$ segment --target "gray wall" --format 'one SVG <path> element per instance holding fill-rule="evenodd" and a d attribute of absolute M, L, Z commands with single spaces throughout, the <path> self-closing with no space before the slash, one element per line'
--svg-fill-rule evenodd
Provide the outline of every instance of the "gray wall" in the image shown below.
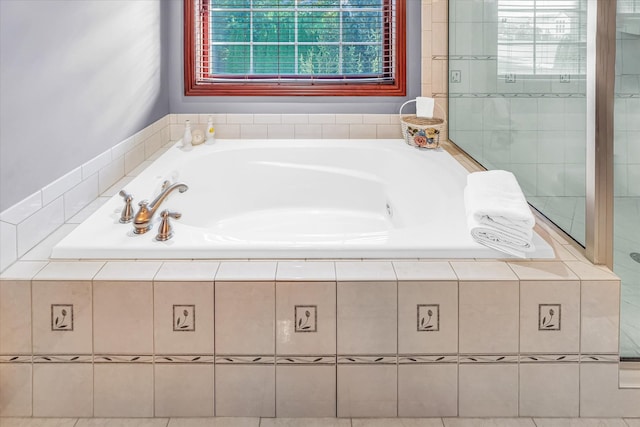
<path fill-rule="evenodd" d="M 407 0 L 407 73 L 408 80 L 406 97 L 318 97 L 314 96 L 296 97 L 185 97 L 183 79 L 183 2 L 176 0 L 169 0 L 169 67 L 168 71 L 170 82 L 170 113 L 350 113 L 397 113 L 399 108 L 404 101 L 420 95 L 421 75 L 421 0 Z M 405 112 L 411 112 L 408 108 Z"/>
<path fill-rule="evenodd" d="M 167 4 L 157 0 L 30 0 L 0 0 L 0 212 L 37 190 L 169 113 L 166 46 Z"/>

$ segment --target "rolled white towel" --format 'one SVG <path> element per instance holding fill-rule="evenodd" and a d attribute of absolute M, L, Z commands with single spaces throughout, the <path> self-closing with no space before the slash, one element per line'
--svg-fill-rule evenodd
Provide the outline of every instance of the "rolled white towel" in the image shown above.
<path fill-rule="evenodd" d="M 528 205 L 516 178 L 511 172 L 500 170 L 493 171 L 479 172 L 469 174 L 467 180 L 467 186 L 464 193 L 468 227 L 474 239 L 483 244 L 522 257 L 524 252 L 534 251 L 532 241 L 535 219 Z"/>

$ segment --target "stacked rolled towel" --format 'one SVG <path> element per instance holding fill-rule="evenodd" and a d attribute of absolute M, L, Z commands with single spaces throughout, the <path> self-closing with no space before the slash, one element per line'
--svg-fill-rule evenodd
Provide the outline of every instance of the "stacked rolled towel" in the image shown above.
<path fill-rule="evenodd" d="M 532 242 L 535 219 L 527 203 L 523 193 L 515 177 L 511 172 L 499 170 L 476 172 L 468 175 L 464 196 L 468 227 L 472 236 L 477 242 L 494 249 L 516 256 L 524 258 L 526 253 L 536 250 Z"/>

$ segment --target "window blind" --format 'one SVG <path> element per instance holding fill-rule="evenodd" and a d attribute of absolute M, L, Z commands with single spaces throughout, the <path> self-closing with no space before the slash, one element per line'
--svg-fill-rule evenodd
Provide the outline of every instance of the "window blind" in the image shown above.
<path fill-rule="evenodd" d="M 260 83 L 301 83 L 306 84 L 340 82 L 359 83 L 393 83 L 396 77 L 397 64 L 396 51 L 397 24 L 396 19 L 396 0 L 189 0 L 196 2 L 193 8 L 194 32 L 196 51 L 194 69 L 197 83 L 251 82 Z"/>
<path fill-rule="evenodd" d="M 585 73 L 586 61 L 586 12 L 587 0 L 498 0 L 498 74 L 539 75 L 580 75 Z"/>

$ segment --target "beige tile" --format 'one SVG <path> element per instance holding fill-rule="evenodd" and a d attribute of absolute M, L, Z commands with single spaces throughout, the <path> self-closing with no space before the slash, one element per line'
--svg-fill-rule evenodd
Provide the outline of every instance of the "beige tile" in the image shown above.
<path fill-rule="evenodd" d="M 326 418 L 279 418 L 263 418 L 260 422 L 260 427 L 352 427 L 352 419 Z"/>
<path fill-rule="evenodd" d="M 0 426 L 5 427 L 74 427 L 78 421 L 76 418 L 4 418 L 0 420 Z"/>
<path fill-rule="evenodd" d="M 335 266 L 333 262 L 319 261 L 282 261 L 277 264 L 276 281 L 336 281 Z"/>
<path fill-rule="evenodd" d="M 92 364 L 68 363 L 43 363 L 33 365 L 33 416 L 38 417 L 89 417 L 93 415 L 93 368 Z"/>
<path fill-rule="evenodd" d="M 308 118 L 310 123 L 315 124 L 313 123 L 322 124 L 334 124 L 336 121 L 336 115 L 332 114 L 309 114 Z"/>
<path fill-rule="evenodd" d="M 521 280 L 534 281 L 538 281 L 551 280 L 555 281 L 568 280 L 578 280 L 578 278 L 563 262 L 548 262 L 536 261 L 534 262 L 509 262 L 508 264 Z"/>
<path fill-rule="evenodd" d="M 455 261 L 450 263 L 460 281 L 473 281 L 477 282 L 482 281 L 511 281 L 519 279 L 509 267 L 507 263 L 501 262 L 494 262 L 490 261 L 486 262 L 459 262 Z"/>
<path fill-rule="evenodd" d="M 93 280 L 108 281 L 151 281 L 163 263 L 159 262 L 151 261 L 111 261 L 106 263 L 102 269 L 98 272 Z"/>
<path fill-rule="evenodd" d="M 242 366 L 216 365 L 215 386 L 216 393 L 215 398 L 216 416 L 250 416 L 275 417 L 275 369 L 274 365 L 256 366 L 246 365 Z"/>
<path fill-rule="evenodd" d="M 518 281 L 477 282 L 465 282 L 459 283 L 459 347 L 460 353 L 469 354 L 489 354 L 518 353 L 519 321 L 519 294 Z"/>
<path fill-rule="evenodd" d="M 32 348 L 31 329 L 31 283 L 26 280 L 19 281 L 7 280 L 0 280 L 0 354 L 27 354 L 31 353 Z"/>
<path fill-rule="evenodd" d="M 393 365 L 382 366 L 362 365 L 358 366 L 354 365 L 337 365 L 337 417 L 397 417 L 397 367 Z"/>
<path fill-rule="evenodd" d="M 155 413 L 155 417 L 212 417 L 214 413 L 214 364 L 188 364 L 156 364 L 154 381 Z"/>
<path fill-rule="evenodd" d="M 113 354 L 150 354 L 153 350 L 153 317 L 152 282 L 125 282 L 93 281 L 94 318 L 94 352 L 98 354 L 102 353 Z"/>
<path fill-rule="evenodd" d="M 617 418 L 538 418 L 534 418 L 534 421 L 537 427 L 628 427 L 622 419 Z"/>
<path fill-rule="evenodd" d="M 536 425 L 531 418 L 444 418 L 443 421 L 445 427 L 536 427 Z"/>
<path fill-rule="evenodd" d="M 321 130 L 321 139 L 337 139 L 350 138 L 350 124 L 323 124 Z"/>
<path fill-rule="evenodd" d="M 525 363 L 520 365 L 520 416 L 572 417 L 577 417 L 579 413 L 579 367 L 577 363 Z"/>
<path fill-rule="evenodd" d="M 219 267 L 219 262 L 203 261 L 172 261 L 168 262 L 164 262 L 155 276 L 154 281 L 196 281 L 203 282 L 207 281 L 212 282 Z"/>
<path fill-rule="evenodd" d="M 607 281 L 599 282 L 583 281 L 581 285 L 581 353 L 617 353 L 619 348 L 619 338 L 620 283 L 616 281 Z"/>
<path fill-rule="evenodd" d="M 213 282 L 155 282 L 154 287 L 154 345 L 156 354 L 214 354 L 214 297 Z"/>
<path fill-rule="evenodd" d="M 276 287 L 276 353 L 282 355 L 325 355 L 336 354 L 336 282 L 277 282 Z"/>
<path fill-rule="evenodd" d="M 30 280 L 43 268 L 49 263 L 45 261 L 17 261 L 0 274 L 0 279 L 7 280 Z"/>
<path fill-rule="evenodd" d="M 33 330 L 33 350 L 35 354 L 92 354 L 92 293 L 90 281 L 38 281 L 34 280 L 32 284 Z"/>
<path fill-rule="evenodd" d="M 580 417 L 640 417 L 640 389 L 620 389 L 618 384 L 618 363 L 580 363 Z"/>
<path fill-rule="evenodd" d="M 272 261 L 233 261 L 231 262 L 221 262 L 215 278 L 216 281 L 275 281 L 277 263 Z"/>
<path fill-rule="evenodd" d="M 285 114 L 281 115 L 281 120 L 283 124 L 307 124 L 309 120 L 309 118 L 308 114 Z"/>
<path fill-rule="evenodd" d="M 161 418 L 94 418 L 84 419 L 80 418 L 75 427 L 165 427 L 169 420 Z"/>
<path fill-rule="evenodd" d="M 276 366 L 276 413 L 278 417 L 336 417 L 336 366 Z"/>
<path fill-rule="evenodd" d="M 32 364 L 2 363 L 0 366 L 0 379 L 2 386 L 0 389 L 0 417 L 28 417 L 32 415 Z"/>
<path fill-rule="evenodd" d="M 459 417 L 513 417 L 518 415 L 518 364 L 505 364 L 493 363 L 491 364 L 461 364 L 459 368 Z"/>
<path fill-rule="evenodd" d="M 274 341 L 275 331 L 275 284 L 271 282 L 215 282 L 215 349 L 217 354 L 238 355 L 262 355 L 275 354 L 275 345 Z"/>
<path fill-rule="evenodd" d="M 295 124 L 267 124 L 267 137 L 270 139 L 289 139 L 295 137 Z"/>
<path fill-rule="evenodd" d="M 356 124 L 363 123 L 363 115 L 361 114 L 340 114 L 336 115 L 336 123 L 339 124 Z"/>
<path fill-rule="evenodd" d="M 335 263 L 336 273 L 337 281 L 396 281 L 396 276 L 391 262 L 381 261 L 344 261 Z"/>
<path fill-rule="evenodd" d="M 49 262 L 34 278 L 34 280 L 67 280 L 71 281 L 76 280 L 92 280 L 105 263 L 101 262 L 83 262 L 73 261 L 71 262 Z"/>
<path fill-rule="evenodd" d="M 260 418 L 254 417 L 217 417 L 213 418 L 171 418 L 169 421 L 168 427 L 259 427 L 261 421 Z"/>
<path fill-rule="evenodd" d="M 398 281 L 398 354 L 445 354 L 458 352 L 458 289 L 457 282 L 422 282 L 414 281 L 408 282 Z"/>
<path fill-rule="evenodd" d="M 433 417 L 456 416 L 458 409 L 458 367 L 456 363 L 446 364 L 404 365 L 398 365 L 398 417 Z"/>
<path fill-rule="evenodd" d="M 520 353 L 578 353 L 580 337 L 580 285 L 578 281 L 554 281 L 538 282 L 522 281 L 520 285 Z"/>
<path fill-rule="evenodd" d="M 227 123 L 230 124 L 250 124 L 254 123 L 254 115 L 252 114 L 227 114 Z"/>
<path fill-rule="evenodd" d="M 588 262 L 576 261 L 563 261 L 581 280 L 596 281 L 603 281 L 616 280 L 620 279 L 616 275 L 606 268 L 602 266 L 595 266 Z"/>
<path fill-rule="evenodd" d="M 624 420 L 628 426 L 629 427 L 640 427 L 640 418 L 625 418 Z"/>
<path fill-rule="evenodd" d="M 393 139 L 402 138 L 402 133 L 400 124 L 390 124 L 388 125 L 376 125 L 377 138 L 382 139 Z"/>
<path fill-rule="evenodd" d="M 294 124 L 295 128 L 294 133 L 296 139 L 318 139 L 322 137 L 322 133 L 323 125 L 317 124 Z"/>
<path fill-rule="evenodd" d="M 377 126 L 374 124 L 350 124 L 349 127 L 349 139 L 373 139 L 377 138 Z"/>
<path fill-rule="evenodd" d="M 352 427 L 442 427 L 443 425 L 442 419 L 438 418 L 354 418 L 352 421 Z"/>
<path fill-rule="evenodd" d="M 397 283 L 390 282 L 338 282 L 337 287 L 337 350 L 339 354 L 347 355 L 360 354 L 395 354 L 397 350 Z"/>
<path fill-rule="evenodd" d="M 95 364 L 94 369 L 94 416 L 99 417 L 152 417 L 154 401 L 153 394 L 153 366 L 149 364 L 123 364 L 107 363 L 105 364 Z"/>
<path fill-rule="evenodd" d="M 393 261 L 393 265 L 398 281 L 457 281 L 457 277 L 451 266 L 448 262 L 442 262 L 398 261 Z"/>

